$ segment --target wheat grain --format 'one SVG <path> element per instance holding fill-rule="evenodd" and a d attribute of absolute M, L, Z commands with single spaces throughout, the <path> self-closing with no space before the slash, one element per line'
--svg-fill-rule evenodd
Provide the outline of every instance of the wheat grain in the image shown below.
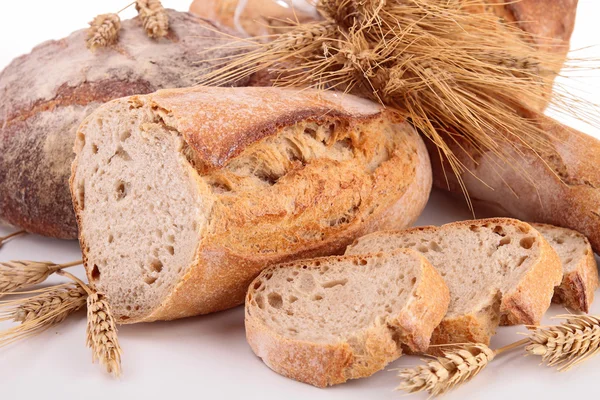
<path fill-rule="evenodd" d="M 107 47 L 117 42 L 120 29 L 121 29 L 121 22 L 120 18 L 117 14 L 112 13 L 108 14 L 97 15 L 90 24 L 87 34 L 86 44 L 89 49 L 93 51 L 101 47 Z"/>
<path fill-rule="evenodd" d="M 20 324 L 0 333 L 0 347 L 39 333 L 64 321 L 68 316 L 82 308 L 86 303 L 87 292 L 78 285 L 72 284 L 62 284 L 33 292 L 35 296 L 0 303 L 0 321 L 12 321 Z"/>
<path fill-rule="evenodd" d="M 533 331 L 529 336 L 530 343 L 526 348 L 526 352 L 530 355 L 541 356 L 543 362 L 552 367 L 556 366 L 561 371 L 566 371 L 577 365 L 600 352 L 600 318 L 595 316 L 583 315 L 562 315 L 555 318 L 564 318 L 567 320 L 560 325 L 545 327 L 532 327 Z"/>
<path fill-rule="evenodd" d="M 87 345 L 92 351 L 92 362 L 98 361 L 111 374 L 116 377 L 120 377 L 121 373 L 121 357 L 122 351 L 118 341 L 116 325 L 109 304 L 106 300 L 103 295 L 97 292 L 79 279 L 66 271 L 61 270 L 58 273 L 71 279 L 79 285 L 88 294 L 87 299 L 87 337 L 86 341 Z"/>
<path fill-rule="evenodd" d="M 26 234 L 28 233 L 24 230 L 21 230 L 2 237 L 0 237 L 0 248 L 2 247 L 4 243 L 10 239 L 17 236 Z"/>
<path fill-rule="evenodd" d="M 494 358 L 496 353 L 486 346 L 482 344 L 465 344 L 461 345 L 455 345 L 451 351 L 445 351 L 443 357 L 436 357 L 428 361 L 424 365 L 409 369 L 402 370 L 398 375 L 403 379 L 397 389 L 411 393 L 425 391 L 429 393 L 433 396 L 437 396 L 447 392 L 458 386 L 471 380 L 485 368 Z"/>
<path fill-rule="evenodd" d="M 81 261 L 65 264 L 58 264 L 51 262 L 25 261 L 11 261 L 7 262 L 0 262 L 0 297 L 4 296 L 5 294 L 26 288 L 40 283 L 44 281 L 53 273 L 65 268 L 81 264 Z"/>
<path fill-rule="evenodd" d="M 169 21 L 168 16 L 160 1 L 158 0 L 136 0 L 136 8 L 142 21 L 143 26 L 148 36 L 155 39 L 163 37 L 168 34 L 169 26 Z"/>
<path fill-rule="evenodd" d="M 118 342 L 116 326 L 108 304 L 102 295 L 94 292 L 88 296 L 87 303 L 88 314 L 87 337 L 87 344 L 92 350 L 93 362 L 99 361 L 106 368 L 107 372 L 112 374 L 116 377 L 121 376 L 121 357 L 122 351 Z"/>

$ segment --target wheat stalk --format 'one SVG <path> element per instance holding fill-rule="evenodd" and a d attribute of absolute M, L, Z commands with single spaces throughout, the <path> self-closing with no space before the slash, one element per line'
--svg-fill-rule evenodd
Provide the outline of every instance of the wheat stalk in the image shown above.
<path fill-rule="evenodd" d="M 114 13 L 98 15 L 93 21 L 89 23 L 90 27 L 88 30 L 87 35 L 86 44 L 89 49 L 93 51 L 101 47 L 107 47 L 117 42 L 120 29 L 121 29 L 121 21 L 119 16 Z"/>
<path fill-rule="evenodd" d="M 136 0 L 136 8 L 142 21 L 143 26 L 147 34 L 151 38 L 157 39 L 167 35 L 169 30 L 169 20 L 166 12 L 162 5 L 160 0 Z"/>
<path fill-rule="evenodd" d="M 109 305 L 104 296 L 91 288 L 83 282 L 68 272 L 60 271 L 60 274 L 68 277 L 81 286 L 81 288 L 87 292 L 87 337 L 86 341 L 87 345 L 92 351 L 92 362 L 98 361 L 109 373 L 118 378 L 121 374 L 121 359 L 122 351 L 118 341 L 116 325 Z"/>
<path fill-rule="evenodd" d="M 534 328 L 534 330 L 529 336 L 530 343 L 526 346 L 526 352 L 530 355 L 541 356 L 543 362 L 552 367 L 558 367 L 559 371 L 566 371 L 579 364 L 600 352 L 600 318 L 595 316 L 583 315 L 562 315 L 555 318 L 565 318 L 566 321 L 557 326 L 541 327 Z"/>
<path fill-rule="evenodd" d="M 0 248 L 10 239 L 17 236 L 26 234 L 28 233 L 24 230 L 21 230 L 2 237 L 0 237 Z"/>
<path fill-rule="evenodd" d="M 0 297 L 8 293 L 23 289 L 40 283 L 46 280 L 52 274 L 62 269 L 81 264 L 81 261 L 63 264 L 57 264 L 52 262 L 26 261 L 10 261 L 8 262 L 0 262 Z"/>
<path fill-rule="evenodd" d="M 71 284 L 63 284 L 32 292 L 35 296 L 0 303 L 0 321 L 12 321 L 20 324 L 0 333 L 0 347 L 39 333 L 62 322 L 71 314 L 77 311 L 86 304 L 87 293 L 79 285 Z"/>
<path fill-rule="evenodd" d="M 496 353 L 487 346 L 482 344 L 463 344 L 451 346 L 452 351 L 444 351 L 444 357 L 436 357 L 428 361 L 427 360 L 425 365 L 403 370 L 398 374 L 402 381 L 397 390 L 405 391 L 411 393 L 425 391 L 429 393 L 433 396 L 437 396 L 451 390 L 457 386 L 469 381 L 481 372 L 495 357 Z"/>

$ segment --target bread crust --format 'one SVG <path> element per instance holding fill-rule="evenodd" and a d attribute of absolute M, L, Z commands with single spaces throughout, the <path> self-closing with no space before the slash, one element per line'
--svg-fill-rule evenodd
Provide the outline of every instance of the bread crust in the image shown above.
<path fill-rule="evenodd" d="M 73 160 L 72 146 L 78 126 L 91 113 L 104 102 L 121 97 L 152 92 L 162 88 L 193 86 L 192 72 L 198 68 L 210 68 L 210 63 L 197 64 L 198 54 L 218 41 L 218 26 L 190 14 L 167 10 L 171 29 L 167 37 L 156 41 L 147 37 L 138 18 L 123 21 L 119 42 L 113 47 L 91 52 L 85 47 L 86 30 L 80 30 L 61 40 L 46 42 L 38 46 L 29 54 L 16 59 L 0 73 L 0 90 L 3 100 L 0 104 L 0 219 L 31 232 L 63 239 L 77 239 L 77 227 L 68 186 L 70 165 Z M 223 55 L 223 50 L 209 56 L 217 58 Z"/>
<path fill-rule="evenodd" d="M 404 231 L 383 231 L 370 234 L 367 238 L 383 237 L 390 235 L 414 232 L 436 232 L 442 229 L 452 230 L 456 226 L 468 227 L 474 224 L 482 225 L 487 224 L 494 225 L 515 224 L 529 230 L 540 245 L 540 257 L 514 289 L 509 292 L 502 294 L 498 292 L 492 293 L 486 306 L 474 313 L 454 316 L 449 316 L 443 320 L 433 333 L 431 344 L 439 344 L 473 342 L 489 344 L 491 337 L 495 333 L 498 323 L 506 325 L 520 324 L 537 325 L 550 304 L 554 289 L 562 280 L 562 265 L 559 257 L 543 236 L 528 224 L 520 221 L 506 218 L 491 218 L 474 221 L 461 221 L 447 224 L 440 227 L 430 226 L 412 228 Z M 364 238 L 359 238 L 348 248 L 345 254 L 357 254 L 355 248 Z M 436 354 L 436 348 L 431 348 L 428 352 Z"/>
<path fill-rule="evenodd" d="M 590 244 L 587 238 L 575 231 L 570 230 L 571 233 L 580 237 L 586 246 L 585 254 L 573 271 L 564 274 L 562 282 L 555 290 L 554 296 L 552 302 L 561 304 L 572 310 L 588 313 L 590 307 L 594 300 L 594 294 L 600 285 L 598 274 L 598 266 L 596 261 Z M 557 229 L 550 225 L 542 224 L 531 224 L 535 229 L 541 228 Z"/>
<path fill-rule="evenodd" d="M 401 344 L 405 344 L 413 351 L 424 351 L 429 345 L 429 341 L 434 329 L 446 313 L 450 298 L 448 288 L 439 274 L 424 257 L 412 250 L 403 249 L 398 251 L 409 254 L 420 260 L 421 278 L 412 295 L 409 305 L 395 318 L 388 319 L 386 324 L 373 327 L 367 331 L 362 341 L 368 358 L 365 363 L 358 363 L 352 347 L 346 342 L 341 342 L 337 345 L 325 344 L 285 338 L 269 329 L 263 322 L 253 316 L 248 305 L 253 292 L 249 290 L 246 299 L 245 318 L 247 340 L 254 353 L 264 361 L 267 366 L 276 372 L 287 377 L 322 388 L 351 380 L 370 376 L 402 355 Z M 317 258 L 324 264 L 331 260 L 335 262 L 336 257 Z M 268 268 L 261 275 L 268 274 L 272 268 Z M 365 256 L 354 256 L 357 261 Z M 315 260 L 306 260 L 302 263 L 309 263 Z"/>
<path fill-rule="evenodd" d="M 121 323 L 146 322 L 179 318 L 223 310 L 242 303 L 249 283 L 267 266 L 296 259 L 343 253 L 345 247 L 358 237 L 382 227 L 401 228 L 418 216 L 426 204 L 431 188 L 431 172 L 425 147 L 419 135 L 407 124 L 401 123 L 397 116 L 370 102 L 354 97 L 328 92 L 267 88 L 210 88 L 204 87 L 162 92 L 152 95 L 116 100 L 114 104 L 126 102 L 130 107 L 148 107 L 168 130 L 177 130 L 192 149 L 198 187 L 208 187 L 204 180 L 211 174 L 218 173 L 252 146 L 278 134 L 286 126 L 292 126 L 299 121 L 319 121 L 342 124 L 350 133 L 362 126 L 369 129 L 385 129 L 393 125 L 395 137 L 403 143 L 366 178 L 364 170 L 354 170 L 354 164 L 317 160 L 313 164 L 285 174 L 280 183 L 260 192 L 239 193 L 234 196 L 208 194 L 216 197 L 210 234 L 201 237 L 195 260 L 173 290 L 152 313 L 140 317 L 122 316 Z M 367 156 L 378 151 L 367 133 L 356 139 L 356 153 Z M 353 212 L 343 224 L 323 225 L 329 214 L 340 208 Z M 93 261 L 89 263 L 85 236 L 80 234 L 80 241 L 90 282 Z M 75 159 L 71 182 L 77 214 L 81 214 L 75 192 L 74 181 L 79 160 Z M 304 231 L 319 232 L 318 237 L 302 237 Z M 90 120 L 113 106 L 109 103 L 101 108 Z M 226 116 L 230 124 L 213 123 Z M 293 199 L 294 210 L 290 211 L 287 199 Z M 261 203 L 260 211 L 247 205 Z M 85 135 L 85 121 L 80 132 Z"/>

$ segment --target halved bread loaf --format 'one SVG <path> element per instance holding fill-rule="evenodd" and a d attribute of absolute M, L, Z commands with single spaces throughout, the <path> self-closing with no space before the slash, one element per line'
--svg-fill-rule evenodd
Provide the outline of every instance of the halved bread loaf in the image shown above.
<path fill-rule="evenodd" d="M 248 342 L 255 353 L 273 370 L 285 376 L 320 387 L 342 383 L 348 380 L 369 376 L 382 369 L 390 362 L 401 356 L 403 344 L 413 351 L 423 351 L 428 348 L 431 334 L 446 313 L 449 301 L 449 290 L 439 274 L 417 251 L 401 250 L 384 254 L 331 257 L 300 261 L 268 268 L 251 285 L 246 298 L 246 330 Z"/>
<path fill-rule="evenodd" d="M 358 240 L 348 248 L 346 254 L 363 254 L 409 248 L 421 252 L 441 274 L 450 289 L 451 299 L 448 313 L 433 335 L 432 344 L 475 342 L 488 344 L 499 323 L 536 325 L 550 305 L 555 286 L 560 284 L 562 277 L 562 266 L 557 254 L 539 232 L 526 223 L 510 219 L 499 218 L 484 220 L 457 222 L 438 227 L 422 227 L 403 231 L 381 232 L 368 235 Z"/>
<path fill-rule="evenodd" d="M 108 297 L 118 320 L 123 323 L 172 319 L 217 311 L 242 304 L 250 282 L 267 266 L 296 259 L 343 253 L 345 247 L 358 237 L 375 230 L 405 227 L 418 217 L 427 200 L 431 186 L 431 170 L 425 146 L 416 132 L 396 115 L 371 102 L 334 92 L 269 88 L 215 88 L 199 87 L 120 99 L 104 105 L 82 123 L 77 136 L 71 186 L 89 283 Z"/>
<path fill-rule="evenodd" d="M 553 302 L 562 304 L 573 310 L 587 313 L 594 299 L 594 292 L 599 287 L 598 268 L 591 246 L 587 238 L 576 231 L 544 224 L 531 224 L 535 229 L 539 231 L 555 250 L 558 254 L 562 262 L 564 274 L 562 282 L 555 290 Z"/>

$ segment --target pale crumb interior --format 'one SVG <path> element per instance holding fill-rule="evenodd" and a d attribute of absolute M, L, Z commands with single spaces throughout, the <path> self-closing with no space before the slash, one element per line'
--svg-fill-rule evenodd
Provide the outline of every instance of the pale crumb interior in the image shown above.
<path fill-rule="evenodd" d="M 451 297 L 447 317 L 467 314 L 489 308 L 502 295 L 514 287 L 537 260 L 540 254 L 540 244 L 536 237 L 536 232 L 526 224 L 499 224 L 474 222 L 470 225 L 457 225 L 436 229 L 412 230 L 396 233 L 367 235 L 347 250 L 347 254 L 365 254 L 375 252 L 387 252 L 403 248 L 410 248 L 422 253 L 440 273 L 449 287 Z"/>
<path fill-rule="evenodd" d="M 91 283 L 109 298 L 115 314 L 122 320 L 146 316 L 161 303 L 193 262 L 201 232 L 205 227 L 209 205 L 200 195 L 194 181 L 195 171 L 181 152 L 184 142 L 177 132 L 166 129 L 147 108 L 131 108 L 125 103 L 118 103 L 100 114 L 87 125 L 85 138 L 80 132 L 77 144 L 81 149 L 74 183 L 77 203 L 81 211 L 82 238 L 86 247 L 88 268 L 91 268 Z"/>
<path fill-rule="evenodd" d="M 324 258 L 268 269 L 256 280 L 249 290 L 248 304 L 249 312 L 275 332 L 284 337 L 318 343 L 337 344 L 341 342 L 352 342 L 370 328 L 385 326 L 389 319 L 397 317 L 405 307 L 421 277 L 419 268 L 421 262 L 414 254 L 399 253 L 392 255 L 381 254 L 357 257 Z"/>
<path fill-rule="evenodd" d="M 555 250 L 559 256 L 563 265 L 564 273 L 567 274 L 576 270 L 580 262 L 586 259 L 589 255 L 590 250 L 588 242 L 584 236 L 575 231 L 547 225 L 535 224 L 535 229 L 539 231 Z"/>

